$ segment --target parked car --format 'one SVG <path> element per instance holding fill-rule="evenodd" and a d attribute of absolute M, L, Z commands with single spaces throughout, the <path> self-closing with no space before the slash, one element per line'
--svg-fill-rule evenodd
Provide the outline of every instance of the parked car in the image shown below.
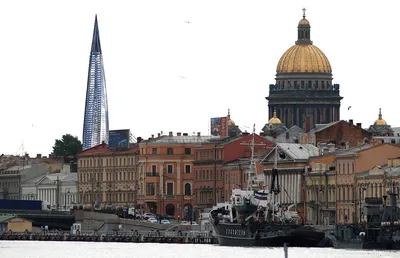
<path fill-rule="evenodd" d="M 166 219 L 162 219 L 164 220 L 161 220 L 161 224 L 170 224 L 170 221 Z"/>
<path fill-rule="evenodd" d="M 146 219 L 152 218 L 156 219 L 156 215 L 151 213 L 146 213 L 143 215 L 143 219 L 148 220 Z"/>
<path fill-rule="evenodd" d="M 151 217 L 147 219 L 149 221 L 147 222 L 154 223 L 158 223 L 158 220 L 154 218 L 151 218 Z"/>

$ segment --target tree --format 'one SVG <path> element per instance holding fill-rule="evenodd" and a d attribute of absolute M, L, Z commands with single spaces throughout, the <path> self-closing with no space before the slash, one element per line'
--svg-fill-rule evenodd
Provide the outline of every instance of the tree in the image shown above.
<path fill-rule="evenodd" d="M 73 136 L 69 134 L 66 134 L 62 136 L 61 140 L 57 139 L 56 138 L 55 143 L 53 147 L 53 154 L 57 156 L 67 157 L 68 156 L 74 156 L 75 161 L 76 160 L 77 154 L 80 150 L 81 151 L 83 146 L 80 140 L 75 136 Z"/>

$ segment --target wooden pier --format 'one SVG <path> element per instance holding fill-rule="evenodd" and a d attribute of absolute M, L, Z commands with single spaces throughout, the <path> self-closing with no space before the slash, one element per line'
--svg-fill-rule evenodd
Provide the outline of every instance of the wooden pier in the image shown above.
<path fill-rule="evenodd" d="M 102 233 L 84 233 L 74 234 L 62 232 L 52 233 L 47 232 L 35 233 L 21 233 L 5 232 L 0 234 L 0 240 L 35 241 L 68 241 L 72 242 L 76 241 L 83 242 L 115 242 L 138 243 L 160 243 L 183 244 L 218 244 L 217 238 L 207 233 L 199 234 L 193 234 L 180 232 L 165 234 L 167 232 L 124 232 Z"/>

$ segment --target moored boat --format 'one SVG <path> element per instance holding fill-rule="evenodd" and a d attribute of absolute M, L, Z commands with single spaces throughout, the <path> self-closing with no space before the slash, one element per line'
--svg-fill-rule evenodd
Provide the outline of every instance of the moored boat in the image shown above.
<path fill-rule="evenodd" d="M 275 157 L 275 167 L 273 171 L 272 183 L 268 192 L 266 189 L 255 189 L 248 183 L 247 190 L 237 189 L 233 189 L 230 202 L 214 207 L 210 213 L 210 221 L 220 245 L 227 246 L 253 246 L 280 247 L 285 245 L 297 247 L 334 247 L 336 244 L 336 239 L 331 235 L 310 226 L 306 226 L 302 225 L 294 204 L 286 207 L 274 202 L 274 196 L 280 193 L 277 164 L 277 157 Z M 252 142 L 250 168 L 248 172 L 249 183 L 251 176 L 255 175 L 254 144 L 255 127 L 253 127 L 253 137 Z M 278 146 L 275 146 L 275 156 L 278 152 Z"/>

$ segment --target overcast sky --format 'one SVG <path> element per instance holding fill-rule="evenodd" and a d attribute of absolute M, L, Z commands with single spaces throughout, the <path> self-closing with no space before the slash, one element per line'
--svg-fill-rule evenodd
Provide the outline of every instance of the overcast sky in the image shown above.
<path fill-rule="evenodd" d="M 67 133 L 75 135 L 82 139 L 82 132 L 89 57 L 95 13 L 97 13 L 105 68 L 108 98 L 110 129 L 131 129 L 133 135 L 148 138 L 152 134 L 173 132 L 209 134 L 210 118 L 224 116 L 231 108 L 231 118 L 243 129 L 250 128 L 255 122 L 258 133 L 268 120 L 268 85 L 274 83 L 276 67 L 280 57 L 296 41 L 298 21 L 302 18 L 302 7 L 307 8 L 306 15 L 311 24 L 311 40 L 327 55 L 333 70 L 334 83 L 340 83 L 342 97 L 341 119 L 353 119 L 367 127 L 377 119 L 378 109 L 382 107 L 383 117 L 391 126 L 400 126 L 397 107 L 399 82 L 398 78 L 400 55 L 398 1 L 264 1 L 205 0 L 159 1 L 23 1 L 15 0 L 0 2 L 0 83 L 2 90 L 0 95 L 1 115 L 0 153 L 9 154 L 21 153 L 20 146 L 33 157 L 38 153 L 49 155 L 56 139 Z"/>

